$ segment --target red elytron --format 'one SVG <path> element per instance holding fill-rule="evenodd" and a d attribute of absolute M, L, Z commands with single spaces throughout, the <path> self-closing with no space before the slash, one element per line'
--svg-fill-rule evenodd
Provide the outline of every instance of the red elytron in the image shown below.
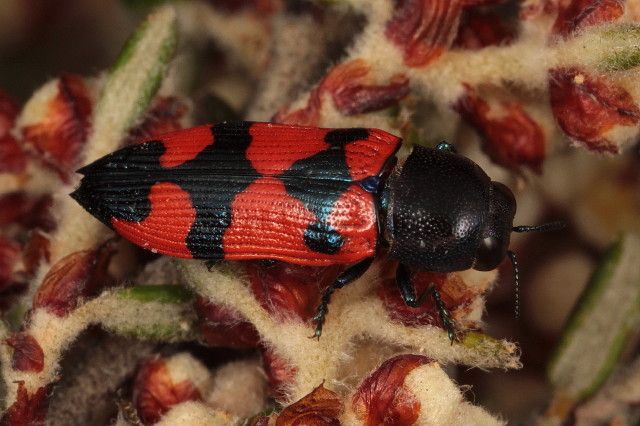
<path fill-rule="evenodd" d="M 325 129 L 265 123 L 240 122 L 198 127 L 164 135 L 160 140 L 150 140 L 118 151 L 80 170 L 85 175 L 80 188 L 73 194 L 89 211 L 126 238 L 143 247 L 172 256 L 188 258 L 237 260 L 256 259 L 273 259 L 297 264 L 316 265 L 353 263 L 374 255 L 378 242 L 377 200 L 372 193 L 379 189 L 377 184 L 393 164 L 391 160 L 401 141 L 397 136 L 375 129 Z"/>

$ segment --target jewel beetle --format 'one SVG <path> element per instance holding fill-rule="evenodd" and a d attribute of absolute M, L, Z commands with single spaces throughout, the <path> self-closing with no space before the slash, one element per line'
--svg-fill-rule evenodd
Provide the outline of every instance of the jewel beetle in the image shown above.
<path fill-rule="evenodd" d="M 491 180 L 477 164 L 457 153 L 451 145 L 443 142 L 434 149 L 416 146 L 404 161 L 398 161 L 395 155 L 401 144 L 401 138 L 381 130 L 362 128 L 328 129 L 256 122 L 227 122 L 200 126 L 172 133 L 118 150 L 78 170 L 83 176 L 79 187 L 70 195 L 90 213 L 124 237 L 141 247 L 170 256 L 209 260 L 273 260 L 305 265 L 349 264 L 324 293 L 314 319 L 317 323 L 315 335 L 319 337 L 332 293 L 362 275 L 371 264 L 376 254 L 382 250 L 399 263 L 396 279 L 403 300 L 410 306 L 419 306 L 428 293 L 433 296 L 441 319 L 452 340 L 455 336 L 453 322 L 434 285 L 418 298 L 411 283 L 409 271 L 417 269 L 438 272 L 452 272 L 471 268 L 484 271 L 496 268 L 508 253 L 511 231 L 534 230 L 530 227 L 512 227 L 517 202 L 506 185 Z"/>

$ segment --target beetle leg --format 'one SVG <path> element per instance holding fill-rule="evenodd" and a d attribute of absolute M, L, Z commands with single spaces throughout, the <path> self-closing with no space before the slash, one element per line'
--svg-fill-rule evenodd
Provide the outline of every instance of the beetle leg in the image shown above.
<path fill-rule="evenodd" d="M 341 288 L 350 283 L 360 278 L 373 262 L 374 258 L 370 257 L 363 260 L 348 268 L 339 275 L 331 286 L 326 289 L 323 294 L 315 315 L 312 319 L 317 322 L 316 328 L 314 334 L 311 338 L 320 338 L 322 331 L 323 325 L 325 321 L 325 317 L 328 311 L 328 306 L 331 297 L 334 291 Z"/>
<path fill-rule="evenodd" d="M 455 328 L 455 324 L 451 317 L 450 313 L 442 301 L 440 293 L 434 284 L 431 284 L 429 288 L 425 293 L 430 292 L 434 299 L 439 315 L 444 327 L 447 331 L 448 336 L 450 340 L 451 344 L 453 344 L 454 340 L 458 340 Z"/>
<path fill-rule="evenodd" d="M 451 343 L 457 339 L 454 323 L 448 310 L 445 305 L 437 288 L 432 282 L 427 290 L 418 297 L 416 295 L 415 289 L 411 281 L 409 272 L 406 266 L 399 264 L 396 273 L 396 281 L 403 300 L 408 306 L 416 308 L 421 306 L 428 295 L 432 295 L 440 318 L 443 325 L 446 330 Z"/>

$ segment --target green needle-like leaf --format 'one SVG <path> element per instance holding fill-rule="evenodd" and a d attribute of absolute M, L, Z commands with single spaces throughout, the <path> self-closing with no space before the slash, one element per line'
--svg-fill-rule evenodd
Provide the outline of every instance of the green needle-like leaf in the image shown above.
<path fill-rule="evenodd" d="M 634 235 L 626 235 L 610 249 L 591 278 L 587 287 L 569 321 L 548 370 L 548 375 L 558 394 L 574 400 L 580 400 L 594 393 L 609 376 L 632 332 L 640 323 L 640 238 Z"/>

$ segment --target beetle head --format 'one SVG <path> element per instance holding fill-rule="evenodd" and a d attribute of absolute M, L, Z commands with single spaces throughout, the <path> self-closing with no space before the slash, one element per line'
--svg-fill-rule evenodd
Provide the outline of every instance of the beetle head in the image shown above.
<path fill-rule="evenodd" d="M 474 268 L 480 270 L 488 270 L 496 268 L 507 253 L 516 205 L 513 195 L 507 187 L 491 180 L 479 166 L 467 158 L 445 149 L 430 149 L 416 146 L 403 165 L 398 166 L 389 180 L 387 191 L 388 202 L 385 235 L 390 245 L 390 255 L 402 263 L 420 269 L 438 272 L 448 272 Z"/>

